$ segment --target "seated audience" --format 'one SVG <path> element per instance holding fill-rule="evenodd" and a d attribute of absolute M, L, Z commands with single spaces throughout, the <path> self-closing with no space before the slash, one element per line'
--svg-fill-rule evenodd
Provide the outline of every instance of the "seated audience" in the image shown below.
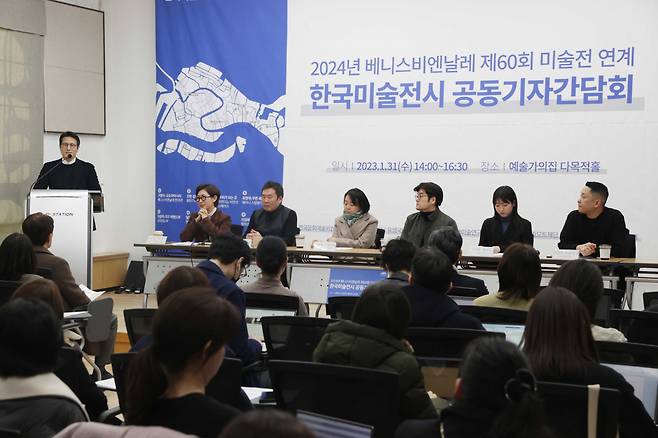
<path fill-rule="evenodd" d="M 246 243 L 240 237 L 230 234 L 223 234 L 213 240 L 208 253 L 209 260 L 201 262 L 197 266 L 208 278 L 212 288 L 216 290 L 217 295 L 227 300 L 237 308 L 240 316 L 239 328 L 237 334 L 229 340 L 228 345 L 238 358 L 242 360 L 245 365 L 252 363 L 258 359 L 262 350 L 261 342 L 248 338 L 246 322 L 246 302 L 245 295 L 242 289 L 235 282 L 242 276 L 251 260 L 251 250 Z"/>
<path fill-rule="evenodd" d="M 198 212 L 191 213 L 185 228 L 181 232 L 179 237 L 181 241 L 193 241 L 200 242 L 209 240 L 222 234 L 230 232 L 231 218 L 227 215 L 223 213 L 217 208 L 221 194 L 218 188 L 212 184 L 201 184 L 196 188 L 196 192 L 195 200 L 199 208 Z"/>
<path fill-rule="evenodd" d="M 590 326 L 590 314 L 579 298 L 567 289 L 550 285 L 538 294 L 528 313 L 523 339 L 523 348 L 529 360 L 532 369 L 538 380 L 562 383 L 584 385 L 599 384 L 603 387 L 617 389 L 620 393 L 619 430 L 621 438 L 658 436 L 658 429 L 640 401 L 634 394 L 633 387 L 616 371 L 599 363 L 598 356 Z"/>
<path fill-rule="evenodd" d="M 276 236 L 281 237 L 288 246 L 295 246 L 295 237 L 299 231 L 297 227 L 297 215 L 295 211 L 283 205 L 284 190 L 280 183 L 272 181 L 267 181 L 262 188 L 261 196 L 262 208 L 255 210 L 252 214 L 244 237 L 250 239 L 254 242 L 258 242 L 263 236 Z"/>
<path fill-rule="evenodd" d="M 92 420 L 96 420 L 102 412 L 108 409 L 107 400 L 104 394 L 94 383 L 82 361 L 82 355 L 79 350 L 74 348 L 73 344 L 67 341 L 67 336 L 65 331 L 63 344 L 59 351 L 57 365 L 53 372 L 60 379 L 69 387 L 84 405 L 88 415 Z M 37 279 L 21 286 L 12 294 L 12 299 L 23 298 L 27 299 L 31 298 L 39 300 L 49 305 L 61 323 L 63 316 L 63 305 L 60 292 L 53 281 L 45 279 Z"/>
<path fill-rule="evenodd" d="M 161 426 L 205 438 L 216 438 L 227 423 L 239 413 L 236 409 L 220 403 L 205 395 L 205 387 L 217 372 L 224 358 L 225 344 L 234 336 L 239 319 L 236 309 L 225 300 L 216 296 L 212 288 L 196 288 L 192 290 L 181 290 L 171 295 L 158 310 L 153 325 L 153 342 L 151 346 L 139 352 L 128 370 L 125 417 L 128 424 Z"/>
<path fill-rule="evenodd" d="M 618 330 L 611 327 L 607 328 L 599 326 L 594 323 L 596 311 L 604 289 L 601 271 L 596 265 L 583 259 L 579 259 L 570 261 L 562 265 L 555 273 L 551 279 L 549 284 L 553 286 L 566 288 L 575 294 L 585 306 L 589 315 L 589 319 L 592 323 L 591 327 L 593 339 L 596 341 L 627 342 L 626 337 Z"/>
<path fill-rule="evenodd" d="M 534 298 L 539 292 L 542 272 L 538 252 L 532 246 L 516 243 L 509 246 L 505 252 L 498 266 L 497 271 L 499 282 L 499 292 L 479 297 L 473 301 L 473 305 L 528 310 Z"/>
<path fill-rule="evenodd" d="M 275 409 L 257 409 L 239 416 L 234 419 L 224 430 L 219 438 L 314 438 L 313 433 L 293 416 L 289 413 Z"/>
<path fill-rule="evenodd" d="M 393 285 L 376 284 L 366 287 L 353 310 L 352 321 L 344 320 L 330 324 L 314 352 L 314 360 L 318 362 L 394 371 L 400 375 L 400 415 L 401 419 L 435 417 L 437 413 L 425 390 L 423 377 L 418 363 L 408 342 L 404 340 L 411 316 L 409 304 L 403 292 Z"/>
<path fill-rule="evenodd" d="M 50 307 L 40 300 L 17 298 L 0 307 L 0 428 L 19 431 L 22 438 L 36 438 L 49 437 L 73 423 L 88 420 L 83 406 L 71 389 L 53 374 L 62 344 L 62 332 L 59 321 Z"/>
<path fill-rule="evenodd" d="M 387 274 L 387 278 L 381 281 L 382 283 L 393 284 L 397 285 L 401 287 L 409 284 L 409 279 L 411 272 L 411 264 L 416 251 L 416 247 L 412 242 L 401 239 L 391 239 L 386 245 L 382 251 L 382 266 Z"/>
<path fill-rule="evenodd" d="M 35 274 L 37 266 L 37 262 L 35 253 L 29 238 L 23 234 L 19 233 L 12 233 L 5 238 L 0 245 L 0 280 L 15 281 L 23 283 L 36 279 L 41 278 L 40 276 Z"/>
<path fill-rule="evenodd" d="M 479 295 L 485 295 L 489 293 L 487 288 L 483 280 L 472 277 L 466 275 L 460 274 L 456 267 L 462 254 L 461 247 L 462 249 L 463 240 L 458 230 L 451 227 L 442 227 L 432 232 L 429 237 L 428 246 L 433 247 L 439 250 L 449 257 L 453 265 L 453 272 L 451 280 L 453 287 L 461 287 L 475 289 Z"/>
<path fill-rule="evenodd" d="M 460 438 L 547 438 L 552 436 L 545 425 L 542 406 L 536 391 L 536 383 L 525 356 L 515 345 L 502 339 L 494 338 L 480 338 L 471 342 L 466 348 L 460 370 L 460 376 L 455 383 L 455 400 L 450 406 L 442 410 L 439 420 L 411 420 L 404 423 L 398 428 L 395 436 L 399 438 L 451 437 Z"/>
<path fill-rule="evenodd" d="M 332 236 L 326 240 L 333 242 L 339 247 L 370 248 L 374 246 L 377 231 L 378 221 L 375 217 L 369 214 L 370 204 L 364 192 L 357 188 L 352 188 L 345 193 L 343 202 L 344 210 L 342 215 L 336 218 Z"/>
<path fill-rule="evenodd" d="M 484 329 L 479 320 L 461 312 L 458 306 L 447 294 L 451 286 L 451 280 L 454 269 L 450 259 L 442 252 L 433 248 L 422 248 L 417 251 L 413 259 L 410 284 L 402 289 L 406 294 L 411 306 L 411 317 L 410 326 L 419 327 L 442 327 L 449 328 Z"/>
<path fill-rule="evenodd" d="M 37 259 L 37 267 L 50 269 L 52 279 L 58 287 L 63 299 L 64 311 L 79 310 L 84 310 L 90 301 L 74 279 L 68 262 L 62 258 L 56 256 L 49 251 L 53 241 L 54 231 L 54 222 L 51 217 L 40 212 L 29 215 L 22 223 L 22 229 L 32 242 Z M 87 343 L 85 347 L 97 349 L 94 361 L 101 370 L 101 378 L 104 379 L 112 377 L 104 367 L 110 363 L 110 357 L 113 352 L 117 331 L 118 322 L 116 315 L 112 315 L 109 331 L 110 335 L 107 340 L 95 344 Z"/>
<path fill-rule="evenodd" d="M 523 243 L 532 246 L 534 239 L 531 222 L 523 218 L 518 213 L 518 204 L 516 195 L 513 189 L 508 186 L 501 186 L 494 191 L 493 196 L 494 216 L 485 220 L 482 225 L 480 235 L 479 246 L 490 247 L 494 247 L 494 252 L 504 252 L 508 246 L 514 243 Z"/>
<path fill-rule="evenodd" d="M 258 246 L 256 252 L 256 262 L 261 271 L 261 275 L 259 279 L 241 288 L 246 293 L 254 292 L 281 295 L 294 296 L 299 299 L 298 316 L 308 316 L 308 312 L 302 297 L 288 288 L 284 287 L 281 281 L 281 276 L 286 272 L 287 266 L 287 250 L 285 242 L 281 238 L 274 236 L 265 236 Z"/>

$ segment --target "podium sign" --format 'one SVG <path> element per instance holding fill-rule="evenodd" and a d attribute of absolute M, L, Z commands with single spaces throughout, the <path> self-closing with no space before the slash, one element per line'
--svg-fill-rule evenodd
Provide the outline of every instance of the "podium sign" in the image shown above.
<path fill-rule="evenodd" d="M 91 230 L 92 224 L 92 201 L 88 191 L 84 190 L 32 190 L 27 199 L 27 214 L 41 212 L 53 218 L 54 222 L 54 237 L 50 251 L 55 255 L 64 259 L 69 263 L 73 276 L 78 284 L 82 283 L 91 288 L 92 268 Z"/>

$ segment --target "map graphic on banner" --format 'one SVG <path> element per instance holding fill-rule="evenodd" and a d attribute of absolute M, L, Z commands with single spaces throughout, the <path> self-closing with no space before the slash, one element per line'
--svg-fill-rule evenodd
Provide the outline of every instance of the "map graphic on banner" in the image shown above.
<path fill-rule="evenodd" d="M 285 109 L 282 101 L 285 95 L 286 45 L 286 1 L 277 1 L 264 4 L 254 1 L 204 2 L 174 2 L 156 0 L 156 70 L 157 74 L 156 121 L 156 229 L 164 231 L 170 241 L 177 240 L 189 214 L 198 210 L 194 200 L 196 186 L 202 183 L 213 183 L 222 191 L 218 208 L 231 217 L 233 224 L 246 225 L 253 210 L 260 207 L 260 188 L 266 180 L 283 181 L 283 157 L 279 150 L 281 130 L 285 127 Z"/>

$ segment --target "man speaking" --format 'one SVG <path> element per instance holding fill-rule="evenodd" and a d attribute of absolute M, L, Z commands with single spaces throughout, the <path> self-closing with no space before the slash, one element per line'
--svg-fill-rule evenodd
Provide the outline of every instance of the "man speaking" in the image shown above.
<path fill-rule="evenodd" d="M 59 139 L 60 151 L 63 158 L 56 160 L 44 163 L 33 189 L 67 189 L 80 190 L 101 191 L 101 189 L 94 166 L 91 164 L 76 158 L 80 143 L 78 135 L 69 131 L 61 134 Z"/>

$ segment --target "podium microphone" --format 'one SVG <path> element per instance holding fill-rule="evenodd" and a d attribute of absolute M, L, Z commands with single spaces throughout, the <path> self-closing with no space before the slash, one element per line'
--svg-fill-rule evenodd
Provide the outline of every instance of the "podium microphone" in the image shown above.
<path fill-rule="evenodd" d="M 63 164 L 63 161 L 59 161 L 59 162 L 46 172 L 42 175 L 38 177 L 30 187 L 28 191 L 28 196 L 36 184 L 56 169 Z M 73 157 L 71 153 L 66 154 L 66 160 L 68 161 L 69 160 Z"/>

